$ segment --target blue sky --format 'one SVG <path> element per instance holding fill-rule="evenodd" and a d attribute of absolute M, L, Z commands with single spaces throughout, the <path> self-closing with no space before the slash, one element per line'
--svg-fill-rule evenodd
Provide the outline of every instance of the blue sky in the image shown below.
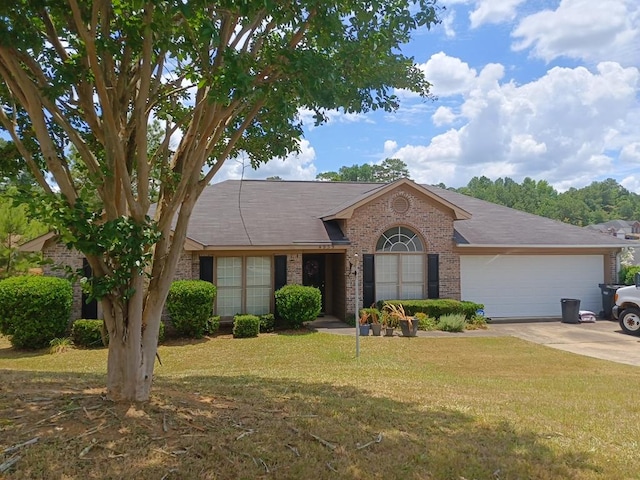
<path fill-rule="evenodd" d="M 400 109 L 392 115 L 380 111 L 356 116 L 330 111 L 330 121 L 323 126 L 306 128 L 299 155 L 273 160 L 256 171 L 245 169 L 244 178 L 264 178 L 277 175 L 285 179 L 312 180 L 318 173 L 356 164 L 378 163 L 388 157 L 401 158 L 408 166 L 412 178 L 421 183 L 461 187 L 473 177 L 483 175 L 493 179 L 508 176 L 520 182 L 526 177 L 548 181 L 559 191 L 612 177 L 630 190 L 640 194 L 640 2 L 636 0 L 447 0 L 438 3 L 447 8 L 441 15 L 443 22 L 430 30 L 418 31 L 404 52 L 413 57 L 431 83 L 438 100 L 426 102 L 403 91 L 396 92 L 402 101 Z M 230 159 L 215 179 L 240 178 L 242 166 Z M 301 112 L 302 119 L 310 118 L 308 112 Z"/>

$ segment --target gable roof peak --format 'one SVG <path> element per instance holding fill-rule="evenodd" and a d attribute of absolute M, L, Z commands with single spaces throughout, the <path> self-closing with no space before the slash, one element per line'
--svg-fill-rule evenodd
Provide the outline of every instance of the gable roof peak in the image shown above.
<path fill-rule="evenodd" d="M 419 194 L 432 200 L 453 212 L 455 220 L 462 220 L 471 218 L 471 214 L 457 205 L 447 200 L 433 191 L 417 183 L 410 179 L 404 177 L 388 183 L 375 183 L 369 184 L 377 187 L 365 192 L 319 217 L 324 220 L 345 219 L 351 218 L 355 209 L 378 198 L 383 195 L 401 187 L 405 186 L 414 190 Z"/>

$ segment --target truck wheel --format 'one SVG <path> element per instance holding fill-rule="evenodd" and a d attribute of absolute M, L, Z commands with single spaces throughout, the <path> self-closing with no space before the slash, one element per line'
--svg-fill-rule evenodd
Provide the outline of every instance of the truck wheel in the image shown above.
<path fill-rule="evenodd" d="M 639 335 L 640 333 L 640 310 L 636 308 L 628 308 L 620 313 L 619 322 L 621 327 L 624 332 L 628 334 Z"/>

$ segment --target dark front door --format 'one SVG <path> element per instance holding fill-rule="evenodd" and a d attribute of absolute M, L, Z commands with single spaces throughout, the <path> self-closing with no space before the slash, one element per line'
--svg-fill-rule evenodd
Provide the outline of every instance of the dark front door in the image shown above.
<path fill-rule="evenodd" d="M 88 296 L 83 291 L 82 295 L 81 306 L 81 315 L 82 319 L 98 319 L 98 308 L 97 302 L 95 299 L 87 303 Z M 85 257 L 83 260 L 83 273 L 85 277 L 90 278 L 92 275 L 92 270 Z"/>
<path fill-rule="evenodd" d="M 325 259 L 324 255 L 312 254 L 303 254 L 303 285 L 316 287 L 320 290 L 322 297 L 322 312 L 325 312 Z"/>

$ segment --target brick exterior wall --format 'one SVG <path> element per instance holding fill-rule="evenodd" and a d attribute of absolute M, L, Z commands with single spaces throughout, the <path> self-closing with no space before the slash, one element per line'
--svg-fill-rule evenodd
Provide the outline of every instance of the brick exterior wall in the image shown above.
<path fill-rule="evenodd" d="M 401 226 L 409 228 L 419 235 L 423 243 L 425 253 L 439 253 L 440 294 L 442 298 L 460 299 L 460 262 L 459 255 L 453 251 L 454 247 L 453 234 L 454 234 L 453 213 L 440 206 L 427 197 L 416 194 L 415 190 L 406 187 L 394 190 L 356 209 L 351 218 L 345 222 L 344 233 L 351 240 L 347 253 L 347 259 L 352 262 L 357 252 L 359 259 L 359 271 L 362 272 L 362 254 L 375 254 L 376 244 L 380 236 L 391 227 Z M 346 310 L 350 314 L 355 312 L 355 282 L 346 280 Z M 405 213 L 399 213 L 393 208 L 394 202 L 400 196 L 407 200 L 409 207 Z M 345 277 L 349 275 L 349 265 L 346 261 Z M 361 280 L 359 298 L 363 296 Z"/>
<path fill-rule="evenodd" d="M 174 280 L 178 280 L 199 279 L 199 256 L 187 251 L 183 251 L 178 261 L 175 274 L 174 276 Z M 194 260 L 196 263 L 196 270 L 194 276 L 193 265 Z"/>
<path fill-rule="evenodd" d="M 62 243 L 57 243 L 52 239 L 46 243 L 43 249 L 44 258 L 52 259 L 54 265 L 44 265 L 42 274 L 51 276 L 64 277 L 65 275 L 64 271 L 54 267 L 58 265 L 66 265 L 74 269 L 82 268 L 83 264 L 83 256 L 75 250 L 69 250 Z M 180 256 L 174 280 L 184 279 L 199 278 L 199 256 L 185 251 Z M 80 319 L 82 315 L 82 291 L 77 281 L 73 286 L 73 301 L 71 317 L 71 321 Z M 166 312 L 162 315 L 166 316 Z M 99 310 L 99 317 L 101 318 Z"/>
<path fill-rule="evenodd" d="M 297 284 L 301 285 L 303 282 L 303 274 L 302 255 L 303 254 L 299 253 L 287 255 L 287 284 Z"/>
<path fill-rule="evenodd" d="M 604 283 L 610 283 L 615 284 L 619 283 L 618 273 L 619 267 L 618 260 L 618 254 L 614 252 L 611 252 L 604 256 L 605 260 L 605 276 Z"/>
<path fill-rule="evenodd" d="M 43 249 L 43 254 L 44 258 L 53 260 L 53 265 L 48 264 L 43 267 L 43 274 L 58 277 L 64 277 L 66 272 L 54 267 L 65 265 L 70 267 L 75 270 L 83 267 L 83 257 L 75 250 L 67 249 L 65 245 L 58 243 L 53 239 L 46 243 Z M 73 285 L 73 302 L 71 316 L 71 321 L 80 319 L 82 314 L 82 292 L 79 283 L 75 282 Z"/>

